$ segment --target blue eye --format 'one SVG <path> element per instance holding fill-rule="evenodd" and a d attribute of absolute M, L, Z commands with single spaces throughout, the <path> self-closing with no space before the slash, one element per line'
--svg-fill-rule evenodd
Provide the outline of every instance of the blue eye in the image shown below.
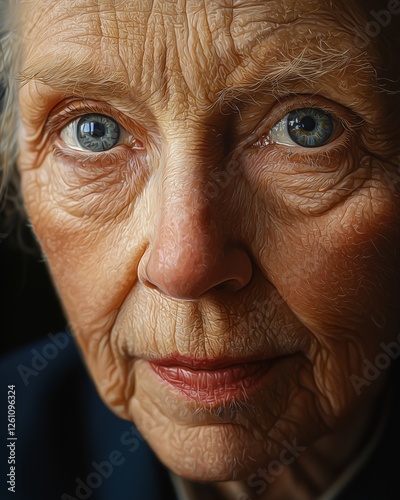
<path fill-rule="evenodd" d="M 334 127 L 332 117 L 326 112 L 318 108 L 303 108 L 294 110 L 287 115 L 287 130 L 290 137 L 296 144 L 305 147 L 312 148 L 319 147 L 327 143 L 332 136 Z"/>
<path fill-rule="evenodd" d="M 261 136 L 259 140 L 254 143 L 252 147 L 261 148 L 265 148 L 272 144 L 276 144 L 291 147 L 296 146 L 300 146 L 304 148 L 316 148 L 321 147 L 340 135 L 343 130 L 343 125 L 330 114 L 322 109 L 309 107 L 295 109 L 283 117 L 272 127 L 268 133 Z"/>
<path fill-rule="evenodd" d="M 88 114 L 79 119 L 76 125 L 76 142 L 83 148 L 95 152 L 99 152 L 109 150 L 117 144 L 120 136 L 120 127 L 112 118 L 99 114 Z"/>

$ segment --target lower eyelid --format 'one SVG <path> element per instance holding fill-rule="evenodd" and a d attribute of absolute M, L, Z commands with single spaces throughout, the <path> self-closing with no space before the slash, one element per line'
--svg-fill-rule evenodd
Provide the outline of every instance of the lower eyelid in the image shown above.
<path fill-rule="evenodd" d="M 61 160 L 66 166 L 69 165 L 74 168 L 77 167 L 80 172 L 81 168 L 85 171 L 92 169 L 98 171 L 99 167 L 103 170 L 104 168 L 108 169 L 110 166 L 114 171 L 117 164 L 126 165 L 129 153 L 129 149 L 119 146 L 104 152 L 90 152 L 92 151 L 82 149 L 78 150 L 71 147 L 56 143 L 52 153 L 54 157 Z"/>

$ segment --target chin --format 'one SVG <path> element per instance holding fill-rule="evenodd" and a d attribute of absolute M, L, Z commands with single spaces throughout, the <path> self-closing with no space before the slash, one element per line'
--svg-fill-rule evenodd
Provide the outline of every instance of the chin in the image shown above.
<path fill-rule="evenodd" d="M 245 481 L 256 467 L 265 462 L 265 456 L 257 456 L 251 452 L 252 447 L 250 443 L 232 442 L 232 437 L 227 436 L 231 433 L 225 429 L 214 428 L 203 429 L 203 438 L 196 443 L 192 442 L 183 443 L 181 451 L 171 454 L 172 447 L 164 449 L 158 449 L 153 446 L 159 457 L 169 470 L 179 476 L 192 481 L 211 482 L 238 480 Z M 258 442 L 258 449 L 263 448 L 262 444 Z M 237 434 L 234 430 L 232 434 Z M 227 437 L 230 441 L 226 441 Z"/>

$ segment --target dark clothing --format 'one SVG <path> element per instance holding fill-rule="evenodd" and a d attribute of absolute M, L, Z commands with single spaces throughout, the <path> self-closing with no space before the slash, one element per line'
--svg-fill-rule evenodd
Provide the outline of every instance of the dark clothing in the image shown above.
<path fill-rule="evenodd" d="M 171 500 L 176 498 L 168 473 L 131 423 L 122 420 L 112 414 L 100 400 L 83 364 L 71 335 L 59 334 L 11 355 L 2 361 L 1 370 L 2 409 L 1 416 L 1 475 L 0 498 L 22 500 L 85 500 Z M 400 466 L 400 398 L 394 397 L 387 426 L 377 449 L 364 467 L 337 500 L 400 500 Z M 7 421 L 7 387 L 15 384 L 15 409 L 16 415 L 15 440 L 15 493 L 8 492 L 7 474 L 11 471 L 9 461 L 11 447 L 6 445 L 14 442 L 6 432 L 13 429 Z M 254 498 L 259 497 L 254 491 Z"/>

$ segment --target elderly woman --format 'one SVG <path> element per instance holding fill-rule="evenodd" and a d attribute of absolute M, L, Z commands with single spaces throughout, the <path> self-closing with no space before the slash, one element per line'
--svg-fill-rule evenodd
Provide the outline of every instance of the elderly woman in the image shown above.
<path fill-rule="evenodd" d="M 129 422 L 119 434 L 119 420 L 98 406 L 76 363 L 76 353 L 65 338 L 53 336 L 59 351 L 40 373 L 26 353 L 7 362 L 7 383 L 17 383 L 15 410 L 26 408 L 15 453 L 15 497 L 27 499 L 260 499 L 279 500 L 400 498 L 397 478 L 400 410 L 391 388 L 391 361 L 400 354 L 400 171 L 400 72 L 399 55 L 400 1 L 316 0 L 203 1 L 197 0 L 39 0 L 2 3 L 2 65 L 7 85 L 3 107 L 2 144 L 4 185 L 18 182 L 12 167 L 15 153 L 26 212 L 38 238 L 80 352 L 100 396 L 111 411 Z M 28 446 L 31 468 L 38 462 L 41 472 L 29 473 L 22 459 Z M 34 350 L 38 360 L 47 358 L 48 344 Z M 74 460 L 65 460 L 64 447 L 75 450 Z M 31 380 L 21 366 L 37 372 Z M 127 467 L 128 456 L 135 457 L 135 466 Z"/>

